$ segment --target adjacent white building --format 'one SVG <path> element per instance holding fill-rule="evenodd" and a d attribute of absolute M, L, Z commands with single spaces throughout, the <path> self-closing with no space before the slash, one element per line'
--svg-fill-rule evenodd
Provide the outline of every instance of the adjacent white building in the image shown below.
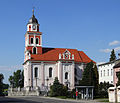
<path fill-rule="evenodd" d="M 111 84 L 115 83 L 114 82 L 114 72 L 113 68 L 119 61 L 120 63 L 120 59 L 117 59 L 117 60 L 105 63 L 100 64 L 98 65 L 99 77 L 99 83 L 104 82 L 109 82 Z"/>

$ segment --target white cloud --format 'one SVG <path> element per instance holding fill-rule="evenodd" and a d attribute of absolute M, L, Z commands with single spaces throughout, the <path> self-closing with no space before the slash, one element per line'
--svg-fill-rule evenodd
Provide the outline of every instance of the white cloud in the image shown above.
<path fill-rule="evenodd" d="M 113 50 L 117 51 L 120 51 L 120 47 L 117 47 Z"/>
<path fill-rule="evenodd" d="M 105 63 L 106 62 L 97 62 L 97 66 L 98 65 Z"/>
<path fill-rule="evenodd" d="M 23 68 L 22 65 L 16 65 L 12 66 L 0 66 L 0 70 L 5 70 L 6 71 L 7 70 L 8 71 L 21 69 Z"/>
<path fill-rule="evenodd" d="M 120 41 L 115 40 L 115 41 L 109 43 L 109 46 L 120 44 Z"/>
<path fill-rule="evenodd" d="M 112 52 L 111 51 L 111 49 L 102 49 L 99 51 L 106 53 Z"/>

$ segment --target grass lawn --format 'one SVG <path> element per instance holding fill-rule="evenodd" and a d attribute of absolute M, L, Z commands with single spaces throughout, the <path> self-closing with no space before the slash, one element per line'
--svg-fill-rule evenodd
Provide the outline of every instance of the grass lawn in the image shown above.
<path fill-rule="evenodd" d="M 109 99 L 107 98 L 98 98 L 100 99 L 95 99 L 96 101 L 101 102 L 109 102 Z"/>

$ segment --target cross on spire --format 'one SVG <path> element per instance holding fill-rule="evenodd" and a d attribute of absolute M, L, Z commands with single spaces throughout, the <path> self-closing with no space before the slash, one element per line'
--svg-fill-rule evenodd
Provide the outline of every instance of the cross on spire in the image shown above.
<path fill-rule="evenodd" d="M 32 11 L 34 16 L 34 8 L 36 7 L 33 7 L 33 10 Z"/>

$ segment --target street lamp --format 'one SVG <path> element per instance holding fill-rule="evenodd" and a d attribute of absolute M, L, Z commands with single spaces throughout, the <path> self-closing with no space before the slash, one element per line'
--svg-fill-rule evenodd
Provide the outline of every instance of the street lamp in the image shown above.
<path fill-rule="evenodd" d="M 68 90 L 69 83 L 68 78 L 65 83 L 67 87 Z"/>
<path fill-rule="evenodd" d="M 46 80 L 47 82 L 47 97 L 48 95 L 48 83 L 49 79 L 48 76 Z"/>
<path fill-rule="evenodd" d="M 36 88 L 37 86 L 37 77 L 35 77 L 36 83 Z"/>

